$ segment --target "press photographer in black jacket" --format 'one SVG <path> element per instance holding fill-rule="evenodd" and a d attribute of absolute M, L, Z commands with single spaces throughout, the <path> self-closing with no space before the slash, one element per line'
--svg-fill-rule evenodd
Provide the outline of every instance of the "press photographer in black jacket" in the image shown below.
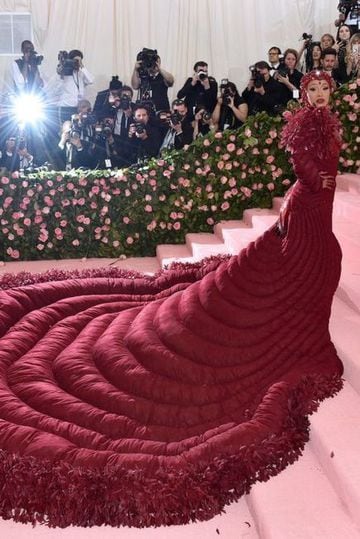
<path fill-rule="evenodd" d="M 193 128 L 188 116 L 188 110 L 184 100 L 175 99 L 172 103 L 172 107 L 171 112 L 165 113 L 164 118 L 159 118 L 169 126 L 164 138 L 161 148 L 161 152 L 164 150 L 169 150 L 173 148 L 178 149 L 182 149 L 186 144 L 190 144 L 193 139 Z"/>
<path fill-rule="evenodd" d="M 227 79 L 222 79 L 220 87 L 220 95 L 217 100 L 217 103 L 213 112 L 212 118 L 217 127 L 218 130 L 222 131 L 226 129 L 237 129 L 246 121 L 248 113 L 248 107 L 244 99 L 240 96 L 235 84 Z"/>
<path fill-rule="evenodd" d="M 189 117 L 193 120 L 195 112 L 195 108 L 203 108 L 212 113 L 216 105 L 218 88 L 216 80 L 212 77 L 208 75 L 208 64 L 202 60 L 195 63 L 193 76 L 188 78 L 183 87 L 179 91 L 177 95 L 178 99 L 184 99 L 189 112 Z"/>
<path fill-rule="evenodd" d="M 251 77 L 242 95 L 249 108 L 249 114 L 255 114 L 259 112 L 264 111 L 271 115 L 277 115 L 285 105 L 287 101 L 287 93 L 284 87 L 270 75 L 270 67 L 268 63 L 264 61 L 260 61 L 251 66 Z"/>
<path fill-rule="evenodd" d="M 158 155 L 162 140 L 156 119 L 150 116 L 150 112 L 147 106 L 139 102 L 134 109 L 134 123 L 130 124 L 129 130 L 128 134 L 132 157 L 132 163 L 140 162 L 147 158 L 154 157 Z"/>

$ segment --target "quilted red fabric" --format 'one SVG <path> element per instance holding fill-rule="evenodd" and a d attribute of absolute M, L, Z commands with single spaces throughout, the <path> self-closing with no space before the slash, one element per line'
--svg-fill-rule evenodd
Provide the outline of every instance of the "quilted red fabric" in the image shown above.
<path fill-rule="evenodd" d="M 334 190 L 324 189 L 318 172 L 325 171 L 335 177 L 338 153 L 320 155 L 308 144 L 291 147 L 298 180 L 287 197 L 283 208 L 281 233 L 275 225 L 235 257 L 192 267 L 179 267 L 153 278 L 83 277 L 16 287 L 0 292 L 0 516 L 55 526 L 106 524 L 144 526 L 183 523 L 210 518 L 248 490 L 253 482 L 267 479 L 298 458 L 309 432 L 308 414 L 315 410 L 319 401 L 341 389 L 342 365 L 329 336 L 328 325 L 332 299 L 340 276 L 341 250 L 332 232 L 331 217 Z M 306 129 L 316 129 L 327 120 L 322 111 Z"/>

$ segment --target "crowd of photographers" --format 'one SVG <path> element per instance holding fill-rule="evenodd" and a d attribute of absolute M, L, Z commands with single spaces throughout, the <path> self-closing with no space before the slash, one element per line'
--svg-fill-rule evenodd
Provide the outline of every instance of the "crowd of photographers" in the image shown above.
<path fill-rule="evenodd" d="M 281 113 L 290 99 L 298 99 L 301 79 L 304 72 L 316 68 L 329 71 L 338 86 L 360 74 L 360 61 L 359 0 L 344 0 L 339 3 L 338 35 L 324 34 L 320 41 L 314 41 L 311 35 L 305 34 L 299 51 L 289 47 L 282 53 L 279 47 L 273 45 L 268 52 L 268 59 L 259 61 L 251 66 L 248 82 L 241 95 L 233 82 L 223 78 L 219 83 L 208 73 L 208 64 L 203 61 L 196 61 L 192 74 L 177 93 L 177 98 L 169 104 L 168 89 L 174 85 L 174 76 L 163 68 L 157 51 L 144 48 L 137 56 L 130 85 L 124 85 L 117 76 L 113 76 L 108 88 L 98 93 L 93 107 L 86 97 L 86 87 L 94 82 L 94 77 L 85 67 L 83 54 L 80 50 L 60 51 L 57 69 L 58 81 L 57 107 L 49 107 L 47 112 L 48 124 L 43 133 L 38 129 L 26 128 L 15 133 L 13 128 L 7 132 L 2 147 L 0 166 L 10 171 L 48 164 L 56 169 L 128 167 L 147 158 L 162 155 L 166 150 L 179 149 L 213 130 L 238 129 L 246 120 L 247 116 L 263 111 L 273 115 Z M 44 87 L 39 68 L 42 58 L 35 51 L 31 41 L 23 41 L 22 46 L 22 58 L 13 62 L 12 74 L 15 90 L 20 98 L 26 92 L 42 93 Z"/>

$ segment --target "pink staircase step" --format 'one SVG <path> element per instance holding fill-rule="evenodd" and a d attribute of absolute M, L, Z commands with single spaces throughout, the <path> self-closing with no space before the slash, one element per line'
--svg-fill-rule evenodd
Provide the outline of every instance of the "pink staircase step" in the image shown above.
<path fill-rule="evenodd" d="M 248 497 L 248 504 L 257 524 L 261 539 L 359 539 L 360 531 L 348 515 L 316 457 L 307 446 L 300 460 L 287 468 L 279 475 L 264 483 L 256 484 L 252 489 Z"/>
<path fill-rule="evenodd" d="M 229 249 L 229 253 L 236 254 L 245 247 L 252 241 L 256 239 L 261 233 L 258 229 L 248 225 L 242 221 L 231 221 L 229 222 L 219 222 L 214 228 L 216 235 L 220 237 Z M 227 224 L 229 223 L 234 223 L 231 225 Z M 235 223 L 239 223 L 236 226 Z"/>
<path fill-rule="evenodd" d="M 274 219 L 275 221 L 279 213 L 273 209 L 252 208 L 244 210 L 243 215 L 243 221 L 250 226 L 256 226 L 252 223 L 266 222 L 264 223 L 272 223 L 266 226 L 271 226 Z"/>
<path fill-rule="evenodd" d="M 341 189 L 348 191 L 349 191 L 355 194 L 359 194 L 360 192 L 360 175 L 358 174 L 344 174 L 342 175 L 338 175 L 336 180 L 337 182 L 337 186 Z"/>
<path fill-rule="evenodd" d="M 346 506 L 354 521 L 360 527 L 360 515 L 359 511 L 360 503 L 360 461 L 359 457 L 360 437 L 360 396 L 349 383 L 345 382 L 343 390 L 333 399 L 329 399 L 322 404 L 319 410 L 312 418 L 311 440 L 310 445 L 320 460 L 329 479 L 338 493 L 339 498 Z M 342 537 L 348 537 L 345 533 Z"/>
<path fill-rule="evenodd" d="M 360 198 L 356 196 L 350 192 L 341 191 L 337 191 L 335 195 L 334 204 L 334 218 L 344 218 L 347 220 L 353 221 L 360 224 Z"/>
<path fill-rule="evenodd" d="M 360 332 L 360 310 L 358 314 L 339 298 L 335 296 L 332 309 L 332 314 L 330 320 L 330 333 L 338 353 L 344 364 L 344 377 L 354 388 L 360 394 L 360 340 L 359 336 Z"/>
<path fill-rule="evenodd" d="M 183 262 L 191 262 L 193 259 L 191 250 L 189 249 L 187 245 L 179 244 L 162 244 L 157 246 L 156 252 L 157 258 L 162 268 L 163 268 L 174 262 L 178 261 Z"/>
<path fill-rule="evenodd" d="M 200 260 L 208 256 L 220 254 L 229 254 L 229 249 L 218 237 L 213 234 L 203 233 L 191 233 L 186 235 L 186 244 L 191 251 L 193 255 L 194 260 Z"/>

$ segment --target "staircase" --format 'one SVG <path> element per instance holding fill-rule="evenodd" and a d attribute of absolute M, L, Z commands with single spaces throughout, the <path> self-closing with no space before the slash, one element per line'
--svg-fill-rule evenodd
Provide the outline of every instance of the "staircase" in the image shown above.
<path fill-rule="evenodd" d="M 33 529 L 29 526 L 0 520 L 0 536 L 5 539 L 58 538 L 100 538 L 109 539 L 121 536 L 125 539 L 158 539 L 162 538 L 181 539 L 203 538 L 250 539 L 360 539 L 360 175 L 347 174 L 338 177 L 334 208 L 334 230 L 343 250 L 342 277 L 334 299 L 330 325 L 333 340 L 345 366 L 345 386 L 339 395 L 322 403 L 318 412 L 311 417 L 311 436 L 303 455 L 297 462 L 266 483 L 256 484 L 248 495 L 226 509 L 226 514 L 216 517 L 208 522 L 154 529 L 71 528 L 67 529 Z M 185 245 L 158 245 L 156 257 L 119 261 L 107 259 L 78 261 L 34 262 L 12 262 L 0 267 L 0 274 L 9 271 L 40 271 L 54 267 L 65 269 L 103 267 L 110 264 L 152 273 L 176 260 L 186 262 L 196 261 L 213 254 L 236 253 L 259 235 L 276 221 L 282 200 L 275 198 L 273 208 L 269 210 L 253 209 L 244 211 L 243 220 L 222 222 L 214 226 L 214 234 L 187 234 Z"/>

